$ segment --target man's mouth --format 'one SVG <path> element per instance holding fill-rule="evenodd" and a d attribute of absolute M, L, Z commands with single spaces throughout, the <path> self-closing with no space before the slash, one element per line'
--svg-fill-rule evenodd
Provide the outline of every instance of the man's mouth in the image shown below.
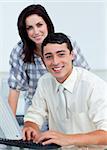
<path fill-rule="evenodd" d="M 63 68 L 65 66 L 60 66 L 62 67 L 55 67 L 51 69 L 55 72 L 60 72 Z"/>

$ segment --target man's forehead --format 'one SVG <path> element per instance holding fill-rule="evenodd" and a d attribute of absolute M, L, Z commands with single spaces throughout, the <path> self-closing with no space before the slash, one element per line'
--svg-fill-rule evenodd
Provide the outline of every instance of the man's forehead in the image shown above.
<path fill-rule="evenodd" d="M 45 47 L 44 45 L 44 50 L 56 50 L 60 49 L 58 50 L 63 49 L 68 49 L 67 46 L 67 44 L 65 43 L 60 44 L 54 43 L 48 43 Z"/>
<path fill-rule="evenodd" d="M 67 46 L 67 43 L 63 42 L 65 43 L 47 43 L 46 46 Z"/>
<path fill-rule="evenodd" d="M 47 44 L 44 48 L 44 54 L 46 55 L 56 53 L 65 52 L 70 50 L 68 49 L 66 43 L 58 44 L 54 43 L 56 44 L 52 43 Z"/>

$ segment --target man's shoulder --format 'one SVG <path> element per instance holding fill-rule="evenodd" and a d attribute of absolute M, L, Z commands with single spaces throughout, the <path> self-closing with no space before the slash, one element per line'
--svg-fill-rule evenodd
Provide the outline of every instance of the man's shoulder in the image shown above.
<path fill-rule="evenodd" d="M 40 77 L 38 83 L 41 85 L 51 85 L 55 83 L 56 83 L 56 79 L 51 75 L 52 74 L 48 72 L 46 73 Z"/>
<path fill-rule="evenodd" d="M 41 76 L 39 80 L 42 81 L 48 81 L 53 79 L 53 75 L 52 77 L 51 73 L 48 72 L 46 73 L 45 74 Z"/>
<path fill-rule="evenodd" d="M 97 83 L 98 85 L 98 82 L 104 84 L 102 83 L 107 84 L 106 81 L 105 81 L 100 77 L 91 71 L 88 71 L 88 70 L 81 67 L 75 67 L 75 68 L 77 71 L 77 73 L 80 77 L 82 81 L 86 81 L 88 83 L 93 84 Z"/>
<path fill-rule="evenodd" d="M 42 90 L 47 92 L 48 90 L 48 92 L 51 91 L 53 92 L 56 88 L 57 84 L 57 81 L 53 75 L 50 75 L 52 74 L 48 72 L 46 73 L 42 76 L 39 78 L 38 85 L 39 89 L 43 89 Z"/>

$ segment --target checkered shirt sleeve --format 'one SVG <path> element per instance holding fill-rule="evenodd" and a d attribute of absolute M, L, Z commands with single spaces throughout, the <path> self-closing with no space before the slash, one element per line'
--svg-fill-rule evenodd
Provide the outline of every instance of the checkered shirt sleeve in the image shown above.
<path fill-rule="evenodd" d="M 10 88 L 15 89 L 21 91 L 26 91 L 25 98 L 26 100 L 30 101 L 32 99 L 36 89 L 38 80 L 43 74 L 47 72 L 41 59 L 42 58 L 39 58 L 35 56 L 35 64 L 31 63 L 24 63 L 22 57 L 22 50 L 23 46 L 22 42 L 19 42 L 17 45 L 12 51 L 10 55 L 10 61 L 9 59 L 10 67 L 10 71 L 9 75 L 8 82 Z"/>
<path fill-rule="evenodd" d="M 88 70 L 90 70 L 90 66 L 89 65 L 85 59 L 82 53 L 81 52 L 81 51 L 76 42 L 76 41 L 71 40 L 72 46 L 73 46 L 74 58 L 73 65 L 75 66 L 82 67 Z"/>

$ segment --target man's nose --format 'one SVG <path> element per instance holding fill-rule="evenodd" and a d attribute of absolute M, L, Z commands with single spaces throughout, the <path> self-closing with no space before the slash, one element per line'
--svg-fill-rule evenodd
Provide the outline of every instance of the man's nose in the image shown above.
<path fill-rule="evenodd" d="M 55 65 L 59 64 L 59 60 L 57 56 L 54 56 L 53 59 L 53 64 Z"/>

